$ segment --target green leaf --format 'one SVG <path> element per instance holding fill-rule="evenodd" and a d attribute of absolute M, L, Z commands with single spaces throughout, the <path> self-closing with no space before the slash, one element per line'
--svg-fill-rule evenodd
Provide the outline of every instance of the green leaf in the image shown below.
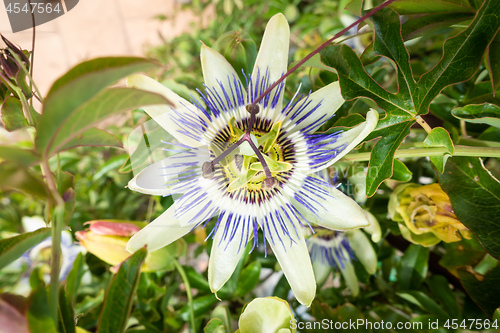
<path fill-rule="evenodd" d="M 409 19 L 403 23 L 401 33 L 405 40 L 415 38 L 446 27 L 449 27 L 460 22 L 474 18 L 474 12 L 448 12 L 446 13 L 434 13 L 426 15 L 418 15 L 414 18 Z"/>
<path fill-rule="evenodd" d="M 21 102 L 16 98 L 12 96 L 8 96 L 4 101 L 1 107 L 1 117 L 7 131 L 14 131 L 21 128 L 28 126 L 27 120 L 24 116 Z"/>
<path fill-rule="evenodd" d="M 448 153 L 441 156 L 431 156 L 430 158 L 431 162 L 435 165 L 439 172 L 443 172 L 447 160 L 454 152 L 454 146 L 450 136 L 447 130 L 441 127 L 436 127 L 430 132 L 426 138 L 423 143 L 424 147 L 445 147 Z"/>
<path fill-rule="evenodd" d="M 30 298 L 30 306 L 28 310 L 27 315 L 30 332 L 58 333 L 56 326 L 53 320 L 52 320 L 50 307 L 47 306 L 48 302 L 47 292 L 45 286 L 42 284 L 33 292 Z"/>
<path fill-rule="evenodd" d="M 222 321 L 223 320 L 221 320 L 217 318 L 214 318 L 210 320 L 204 328 L 203 332 L 206 333 L 222 333 L 226 332 L 225 327 Z"/>
<path fill-rule="evenodd" d="M 10 146 L 0 145 L 0 162 L 3 160 L 14 162 L 25 167 L 28 167 L 38 163 L 40 158 L 36 155 L 34 151 L 20 148 L 15 146 Z"/>
<path fill-rule="evenodd" d="M 333 45 L 325 48 L 320 52 L 322 61 L 326 66 L 330 67 L 331 72 L 334 68 L 338 74 L 342 94 L 345 100 L 352 100 L 363 96 L 375 101 L 379 106 L 389 112 L 391 110 L 401 110 L 412 113 L 412 105 L 404 101 L 403 94 L 391 93 L 380 86 L 371 76 L 367 74 L 360 60 L 355 53 L 349 46 L 343 44 L 341 45 Z"/>
<path fill-rule="evenodd" d="M 136 72 L 148 70 L 154 67 L 153 63 L 145 59 L 129 57 L 121 58 L 99 58 L 84 62 L 74 67 L 53 84 L 45 100 L 43 112 L 37 127 L 37 136 L 35 141 L 37 149 L 43 155 L 49 155 L 54 140 L 62 128 L 73 125 L 67 121 L 78 114 L 79 110 L 103 90 L 120 79 Z M 103 119 L 96 116 L 104 117 L 112 113 L 101 110 L 101 113 L 92 111 L 84 118 L 88 122 L 81 124 L 83 128 L 78 128 L 76 135 L 90 127 L 89 121 L 93 123 Z M 64 137 L 59 140 L 69 139 Z"/>
<path fill-rule="evenodd" d="M 455 275 L 459 275 L 456 270 L 458 266 L 474 266 L 479 263 L 481 259 L 485 257 L 485 252 L 478 241 L 474 237 L 469 240 L 465 239 L 459 242 L 447 243 L 443 243 L 443 246 L 446 252 L 440 259 L 439 264 L 447 269 Z"/>
<path fill-rule="evenodd" d="M 64 289 L 60 289 L 59 300 L 59 332 L 66 333 L 75 333 L 76 329 L 75 328 L 75 316 L 72 304 L 71 304 L 67 293 Z"/>
<path fill-rule="evenodd" d="M 0 164 L 0 189 L 12 189 L 17 190 L 41 199 L 45 199 L 49 197 L 49 193 L 44 183 L 38 178 L 34 176 L 26 169 L 15 163 L 4 163 Z"/>
<path fill-rule="evenodd" d="M 123 145 L 120 139 L 113 135 L 103 130 L 95 128 L 90 128 L 70 140 L 63 146 L 58 150 L 61 151 L 68 150 L 76 147 L 83 146 L 107 146 L 112 147 L 123 148 Z"/>
<path fill-rule="evenodd" d="M 110 172 L 116 170 L 125 163 L 128 158 L 128 155 L 117 155 L 119 156 L 115 156 L 109 160 L 100 168 L 94 174 L 92 178 L 93 181 L 96 181 Z"/>
<path fill-rule="evenodd" d="M 398 292 L 397 295 L 402 298 L 413 304 L 417 305 L 423 310 L 435 315 L 442 319 L 448 318 L 448 316 L 441 306 L 438 305 L 434 300 L 424 293 L 420 291 L 413 290 L 406 292 Z"/>
<path fill-rule="evenodd" d="M 241 72 L 249 73 L 253 70 L 253 66 L 257 55 L 257 48 L 255 43 L 252 39 L 246 32 L 240 30 L 238 31 L 226 33 L 219 37 L 212 47 L 216 51 L 223 55 L 226 59 L 233 67 L 240 77 L 241 80 L 244 81 L 244 76 Z"/>
<path fill-rule="evenodd" d="M 432 292 L 436 299 L 438 301 L 442 304 L 444 308 L 451 318 L 459 318 L 460 312 L 458 305 L 457 300 L 454 293 L 451 289 L 448 280 L 444 276 L 440 275 L 433 275 L 428 281 L 429 287 L 431 288 Z"/>
<path fill-rule="evenodd" d="M 438 175 L 441 186 L 448 195 L 456 215 L 462 223 L 474 233 L 485 250 L 489 252 L 495 258 L 500 258 L 500 183 L 490 173 L 484 166 L 482 162 L 479 158 L 467 157 L 454 157 L 449 160 L 443 173 Z"/>
<path fill-rule="evenodd" d="M 357 308 L 353 305 L 349 303 L 339 306 L 333 309 L 325 303 L 320 303 L 318 300 L 313 301 L 311 311 L 317 322 L 323 322 L 323 320 L 327 320 L 332 323 L 344 323 L 355 322 L 358 320 L 365 320 L 364 314 Z M 338 326 L 343 328 L 341 329 L 336 329 L 335 332 L 352 332 L 352 326 L 350 330 L 348 325 L 344 324 L 344 325 L 341 324 Z M 362 325 L 357 326 L 355 332 L 361 332 L 359 333 L 369 332 L 366 326 Z"/>
<path fill-rule="evenodd" d="M 474 302 L 485 312 L 490 316 L 492 316 L 497 308 L 500 307 L 500 299 L 498 296 L 500 293 L 500 266 L 497 266 L 485 275 L 482 275 L 476 272 L 470 267 L 462 267 L 458 269 L 459 277 L 465 289 Z"/>
<path fill-rule="evenodd" d="M 260 273 L 261 269 L 261 263 L 257 260 L 251 263 L 246 267 L 242 271 L 238 279 L 238 284 L 236 290 L 236 296 L 242 297 L 247 294 L 251 292 L 256 286 L 259 282 Z"/>
<path fill-rule="evenodd" d="M 381 55 L 393 60 L 398 72 L 398 79 L 399 93 L 403 93 L 407 97 L 416 90 L 416 84 L 412 74 L 409 62 L 409 54 L 405 47 L 401 34 L 401 25 L 399 15 L 390 9 L 386 8 L 374 14 L 371 18 L 375 32 L 374 49 L 375 54 Z M 413 106 L 407 102 L 407 110 L 413 113 Z"/>
<path fill-rule="evenodd" d="M 102 310 L 99 317 L 98 324 L 98 333 L 108 333 L 124 332 L 132 306 L 134 296 L 139 280 L 141 267 L 147 255 L 147 250 L 142 248 L 135 253 L 120 265 L 118 272 L 113 278 L 107 290 Z"/>
<path fill-rule="evenodd" d="M 472 11 L 472 8 L 458 4 L 453 3 L 448 1 L 440 0 L 398 0 L 389 5 L 389 7 L 395 9 L 400 15 L 417 14 L 430 13 L 463 12 Z"/>
<path fill-rule="evenodd" d="M 390 178 L 399 181 L 406 182 L 410 181 L 412 178 L 412 173 L 404 163 L 396 159 L 394 161 L 393 176 Z"/>
<path fill-rule="evenodd" d="M 426 277 L 428 269 L 429 249 L 419 245 L 411 244 L 405 252 L 401 260 L 399 271 L 399 281 L 402 289 L 418 289 Z"/>
<path fill-rule="evenodd" d="M 186 267 L 183 267 L 185 271 L 191 287 L 199 290 L 203 292 L 211 292 L 209 284 L 207 280 L 207 279 L 197 272 L 193 268 L 189 266 L 184 266 Z"/>
<path fill-rule="evenodd" d="M 404 139 L 409 133 L 411 127 L 415 121 L 402 113 L 402 119 L 407 119 L 407 120 L 392 124 L 396 117 L 392 116 L 388 116 L 380 121 L 377 127 L 378 127 L 368 138 L 380 136 L 381 137 L 371 152 L 368 171 L 366 181 L 366 196 L 372 196 L 383 181 L 392 177 L 393 173 L 394 155 Z"/>
<path fill-rule="evenodd" d="M 500 84 L 500 33 L 497 32 L 495 39 L 491 43 L 488 48 L 487 53 L 487 67 L 490 74 L 491 82 L 493 91 L 497 90 Z"/>
<path fill-rule="evenodd" d="M 478 123 L 487 124 L 496 128 L 500 128 L 500 108 L 496 105 L 488 103 L 477 105 L 467 105 L 463 107 L 452 109 L 452 115 L 457 118 L 471 123 Z"/>
<path fill-rule="evenodd" d="M 485 0 L 483 4 L 474 19 L 464 31 L 454 37 L 447 40 L 444 44 L 444 52 L 440 61 L 434 66 L 432 70 L 421 76 L 419 83 L 419 90 L 415 95 L 415 108 L 418 114 L 424 114 L 428 112 L 429 106 L 432 101 L 440 92 L 444 88 L 449 85 L 465 81 L 472 77 L 481 63 L 483 55 L 486 49 L 495 36 L 500 26 L 500 7 L 495 1 Z"/>
<path fill-rule="evenodd" d="M 219 302 L 219 301 L 214 294 L 210 294 L 198 297 L 193 299 L 192 305 L 195 317 L 197 318 L 203 315 L 209 311 L 215 303 Z M 179 316 L 185 321 L 189 321 L 189 308 L 187 303 L 179 310 Z"/>
<path fill-rule="evenodd" d="M 163 96 L 153 93 L 131 88 L 109 88 L 99 93 L 89 101 L 83 104 L 78 105 L 72 108 L 66 105 L 71 101 L 66 103 L 60 102 L 50 104 L 44 108 L 44 112 L 41 118 L 36 140 L 35 142 L 38 151 L 43 155 L 49 156 L 63 149 L 68 145 L 71 145 L 71 140 L 100 121 L 116 113 L 147 105 L 164 104 L 168 104 L 168 102 Z M 42 130 L 49 121 L 48 130 Z M 60 114 L 64 110 L 64 117 Z"/>
<path fill-rule="evenodd" d="M 17 259 L 23 254 L 34 246 L 38 244 L 47 238 L 51 235 L 51 228 L 42 228 L 28 233 L 24 233 L 20 235 L 0 240 L 0 269 Z"/>
<path fill-rule="evenodd" d="M 74 262 L 71 270 L 66 280 L 66 289 L 68 297 L 70 304 L 75 305 L 77 295 L 80 285 L 81 280 L 85 272 L 84 267 L 84 256 L 80 252 Z"/>

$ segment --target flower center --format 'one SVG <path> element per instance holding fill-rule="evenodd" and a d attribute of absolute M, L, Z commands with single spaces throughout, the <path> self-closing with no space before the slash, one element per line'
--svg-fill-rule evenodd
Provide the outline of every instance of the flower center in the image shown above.
<path fill-rule="evenodd" d="M 271 123 L 256 118 L 254 113 L 246 122 L 237 122 L 233 116 L 225 129 L 218 133 L 210 146 L 212 154 L 215 158 L 213 161 L 204 163 L 204 176 L 212 178 L 217 174 L 217 178 L 221 178 L 230 193 L 240 189 L 244 189 L 250 192 L 256 193 L 262 190 L 269 190 L 279 185 L 286 178 L 286 173 L 292 169 L 289 152 L 291 145 L 282 139 L 281 122 Z M 221 173 L 216 172 L 215 167 L 217 163 L 220 167 Z"/>

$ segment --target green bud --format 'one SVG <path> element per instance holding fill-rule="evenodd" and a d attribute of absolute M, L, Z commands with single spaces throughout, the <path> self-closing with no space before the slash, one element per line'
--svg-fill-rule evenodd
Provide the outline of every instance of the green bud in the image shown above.
<path fill-rule="evenodd" d="M 242 31 L 237 31 L 224 34 L 217 40 L 213 46 L 213 49 L 225 57 L 227 61 L 231 64 L 242 81 L 245 82 L 242 72 L 243 70 L 245 74 L 251 74 L 257 54 L 257 49 L 255 43 L 248 34 Z"/>
<path fill-rule="evenodd" d="M 251 301 L 245 308 L 239 319 L 239 330 L 236 332 L 243 333 L 264 332 L 275 333 L 296 332 L 296 329 L 292 329 L 293 325 L 294 317 L 287 302 L 277 297 L 266 297 L 264 298 L 257 298 Z"/>

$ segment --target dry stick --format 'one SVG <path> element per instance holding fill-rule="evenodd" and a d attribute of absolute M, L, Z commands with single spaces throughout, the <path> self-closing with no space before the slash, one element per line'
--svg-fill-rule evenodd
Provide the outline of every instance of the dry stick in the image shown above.
<path fill-rule="evenodd" d="M 334 40 L 338 38 L 353 27 L 370 17 L 377 12 L 390 4 L 396 0 L 389 0 L 384 3 L 376 7 L 366 14 L 347 27 L 342 30 L 333 37 L 328 40 L 300 61 L 293 67 L 289 70 L 279 79 L 275 82 L 255 100 L 252 104 L 255 105 L 259 102 L 268 94 L 279 84 L 288 76 L 296 70 L 307 61 L 327 46 Z"/>

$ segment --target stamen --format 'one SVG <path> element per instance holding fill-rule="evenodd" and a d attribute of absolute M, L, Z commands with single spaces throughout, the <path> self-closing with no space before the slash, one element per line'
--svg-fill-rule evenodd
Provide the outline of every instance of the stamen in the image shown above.
<path fill-rule="evenodd" d="M 269 177 L 271 178 L 266 178 L 263 182 L 262 180 L 261 188 L 264 190 L 269 190 L 275 188 L 278 184 L 278 182 L 275 177 Z"/>
<path fill-rule="evenodd" d="M 250 105 L 246 105 L 246 110 L 250 113 L 258 114 L 260 110 L 258 105 L 256 104 L 248 104 Z"/>
<path fill-rule="evenodd" d="M 207 179 L 211 179 L 214 177 L 215 173 L 215 167 L 213 162 L 211 161 L 206 161 L 202 166 L 202 173 L 203 177 Z"/>

